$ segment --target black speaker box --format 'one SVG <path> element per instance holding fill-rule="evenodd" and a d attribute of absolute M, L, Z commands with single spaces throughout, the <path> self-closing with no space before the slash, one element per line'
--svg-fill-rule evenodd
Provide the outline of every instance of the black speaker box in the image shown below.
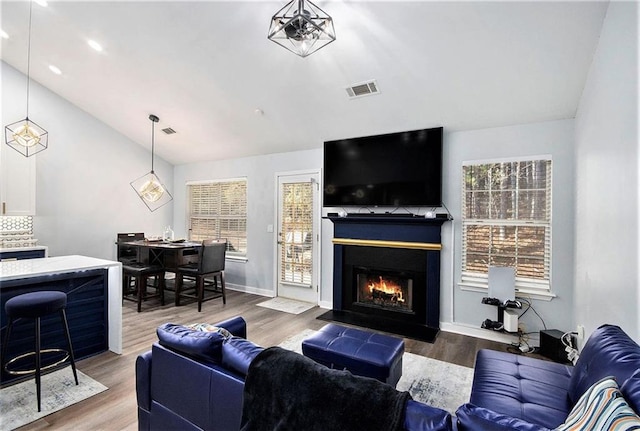
<path fill-rule="evenodd" d="M 549 330 L 544 330 L 540 331 L 540 354 L 556 362 L 563 363 L 567 363 L 569 362 L 566 351 L 561 339 L 564 333 L 556 329 Z"/>

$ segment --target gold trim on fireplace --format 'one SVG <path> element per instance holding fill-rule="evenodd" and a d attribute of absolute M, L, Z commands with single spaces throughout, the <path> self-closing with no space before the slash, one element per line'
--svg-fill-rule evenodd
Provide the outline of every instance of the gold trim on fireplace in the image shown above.
<path fill-rule="evenodd" d="M 429 250 L 441 250 L 442 246 L 441 244 L 433 243 L 409 242 L 395 241 L 373 240 L 352 239 L 344 238 L 333 238 L 333 244 L 338 245 L 365 246 L 395 248 Z"/>

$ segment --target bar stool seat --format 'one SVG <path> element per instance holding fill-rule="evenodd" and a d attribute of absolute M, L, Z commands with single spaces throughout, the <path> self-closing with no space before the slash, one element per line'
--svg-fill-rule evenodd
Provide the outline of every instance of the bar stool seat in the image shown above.
<path fill-rule="evenodd" d="M 32 318 L 41 317 L 45 315 L 50 314 L 66 307 L 67 297 L 64 292 L 56 291 L 40 291 L 19 295 L 8 300 L 5 305 L 5 310 L 8 317 L 12 316 L 26 318 Z"/>
<path fill-rule="evenodd" d="M 19 295 L 9 299 L 5 304 L 6 315 L 9 320 L 7 327 L 6 336 L 2 350 L 2 366 L 7 373 L 15 375 L 23 375 L 35 373 L 38 411 L 41 411 L 41 377 L 42 371 L 56 367 L 69 359 L 76 385 L 78 385 L 78 380 L 73 351 L 65 310 L 67 302 L 67 294 L 60 291 L 38 291 Z M 35 351 L 24 353 L 8 360 L 6 355 L 12 329 L 17 319 L 35 319 Z M 57 312 L 60 314 L 66 338 L 68 350 L 57 348 L 41 349 L 40 318 Z M 13 369 L 11 366 L 18 361 L 34 355 L 35 361 L 35 369 Z M 42 366 L 42 353 L 61 353 L 66 354 L 63 358 L 53 363 Z"/>
<path fill-rule="evenodd" d="M 140 312 L 142 301 L 151 298 L 159 298 L 162 306 L 164 304 L 165 270 L 162 266 L 156 265 L 151 265 L 139 263 L 123 264 L 123 278 L 131 278 L 135 280 L 135 291 L 131 295 L 126 288 L 123 294 L 123 299 L 131 300 L 137 302 L 137 311 Z M 146 283 L 149 277 L 158 277 L 156 285 L 150 286 Z M 153 294 L 148 294 L 147 288 L 152 287 L 157 291 Z"/>

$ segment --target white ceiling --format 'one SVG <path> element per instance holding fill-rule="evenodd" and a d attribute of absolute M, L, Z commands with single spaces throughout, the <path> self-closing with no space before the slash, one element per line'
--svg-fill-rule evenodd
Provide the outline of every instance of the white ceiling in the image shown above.
<path fill-rule="evenodd" d="M 440 126 L 448 130 L 467 130 L 574 117 L 608 5 L 602 2 L 478 2 L 316 1 L 334 20 L 337 40 L 304 59 L 266 39 L 270 18 L 286 1 L 183 1 L 179 2 L 79 1 L 49 1 L 48 7 L 33 5 L 31 77 L 144 147 L 151 148 L 150 112 L 161 117 L 156 129 L 156 154 L 173 164 L 318 148 L 327 140 Z M 0 1 L 1 27 L 11 38 L 2 40 L 1 59 L 25 73 L 29 2 Z M 345 86 L 376 78 L 381 94 L 349 100 Z M 105 50 L 98 54 L 87 45 L 88 38 L 101 42 Z M 51 63 L 63 70 L 60 77 L 48 71 Z M 168 136 L 158 130 L 171 126 L 178 133 Z"/>

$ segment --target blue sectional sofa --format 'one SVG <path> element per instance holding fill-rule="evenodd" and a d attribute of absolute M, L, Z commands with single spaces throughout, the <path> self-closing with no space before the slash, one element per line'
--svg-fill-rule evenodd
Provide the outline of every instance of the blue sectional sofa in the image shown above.
<path fill-rule="evenodd" d="M 138 357 L 136 363 L 136 383 L 139 430 L 239 430 L 241 425 L 245 380 L 251 362 L 263 349 L 246 339 L 246 322 L 239 316 L 213 325 L 228 330 L 234 337 L 230 338 L 223 334 L 192 331 L 180 326 L 167 324 L 158 328 L 159 341 L 153 344 L 152 349 Z M 451 415 L 447 412 L 409 399 L 404 412 L 404 429 L 427 431 L 451 430 L 453 426 Z M 369 384 L 388 386 L 371 378 Z M 344 373 L 343 371 L 331 370 L 322 366 L 328 373 Z"/>
<path fill-rule="evenodd" d="M 457 428 L 462 431 L 471 430 L 501 431 L 511 430 L 544 431 L 566 425 L 568 430 L 570 423 L 581 424 L 574 429 L 608 429 L 605 421 L 620 423 L 626 421 L 630 427 L 617 429 L 640 429 L 640 421 L 636 420 L 640 408 L 640 346 L 617 326 L 603 325 L 590 335 L 574 367 L 533 358 L 501 352 L 482 350 L 477 354 L 470 402 L 460 407 L 456 413 Z"/>
<path fill-rule="evenodd" d="M 450 413 L 412 400 L 407 401 L 404 413 L 404 430 L 416 430 L 504 431 L 509 430 L 538 431 L 578 429 L 593 430 L 608 429 L 602 422 L 625 422 L 630 427 L 621 429 L 640 429 L 640 346 L 617 326 L 603 325 L 594 332 L 585 345 L 575 367 L 508 353 L 485 350 L 478 351 L 470 400 L 458 409 L 453 423 Z M 189 330 L 181 326 L 167 324 L 158 328 L 159 341 L 153 345 L 151 350 L 139 356 L 136 363 L 136 382 L 139 430 L 239 430 L 242 420 L 245 383 L 250 365 L 263 349 L 246 339 L 246 322 L 239 316 L 214 325 L 229 331 L 234 337 Z M 576 423 L 588 425 L 573 428 Z M 327 368 L 327 372 L 341 372 Z M 605 400 L 606 406 L 597 405 Z M 597 409 L 598 415 L 590 414 Z"/>

